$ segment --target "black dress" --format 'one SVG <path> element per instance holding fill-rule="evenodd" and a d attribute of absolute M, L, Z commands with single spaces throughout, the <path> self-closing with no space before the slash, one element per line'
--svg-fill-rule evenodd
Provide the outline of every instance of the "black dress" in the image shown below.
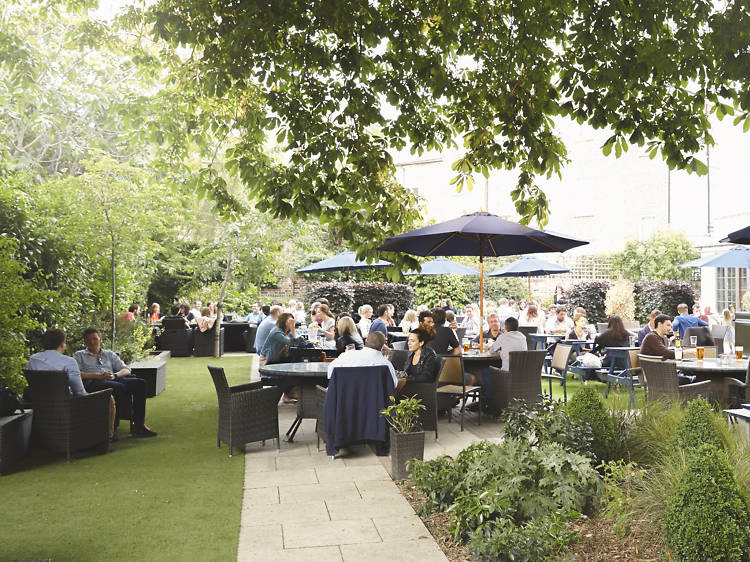
<path fill-rule="evenodd" d="M 440 360 L 434 350 L 424 345 L 422 349 L 419 360 L 416 365 L 412 364 L 414 352 L 410 353 L 406 365 L 405 371 L 407 375 L 407 380 L 413 382 L 435 382 L 438 378 L 440 366 Z"/>

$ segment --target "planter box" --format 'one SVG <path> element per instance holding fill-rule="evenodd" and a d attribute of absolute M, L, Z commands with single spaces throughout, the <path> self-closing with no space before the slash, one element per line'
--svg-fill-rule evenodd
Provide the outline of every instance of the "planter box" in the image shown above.
<path fill-rule="evenodd" d="M 392 479 L 397 480 L 408 477 L 408 473 L 406 469 L 406 461 L 412 458 L 423 459 L 424 449 L 424 431 L 420 431 L 411 433 L 397 433 L 392 429 L 390 429 L 390 439 L 391 475 Z"/>

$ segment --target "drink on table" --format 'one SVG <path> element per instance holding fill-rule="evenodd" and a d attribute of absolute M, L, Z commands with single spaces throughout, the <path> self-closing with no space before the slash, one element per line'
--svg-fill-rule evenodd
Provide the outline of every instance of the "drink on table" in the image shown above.
<path fill-rule="evenodd" d="M 467 342 L 463 344 L 463 347 L 464 353 L 468 353 L 469 352 L 470 344 Z"/>
<path fill-rule="evenodd" d="M 735 346 L 735 352 L 737 360 L 742 360 L 743 356 L 743 352 L 744 350 L 743 346 Z"/>
<path fill-rule="evenodd" d="M 696 347 L 697 345 L 697 336 L 690 336 L 690 343 L 691 347 Z"/>
<path fill-rule="evenodd" d="M 697 359 L 700 361 L 702 361 L 704 357 L 704 347 L 700 346 L 701 347 L 696 347 L 696 351 Z"/>

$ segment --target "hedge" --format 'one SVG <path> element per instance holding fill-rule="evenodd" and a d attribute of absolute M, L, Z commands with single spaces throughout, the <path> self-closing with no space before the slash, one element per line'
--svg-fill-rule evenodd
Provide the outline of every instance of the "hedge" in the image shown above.
<path fill-rule="evenodd" d="M 329 300 L 331 310 L 335 313 L 346 312 L 355 312 L 362 304 L 370 304 L 376 311 L 379 304 L 389 303 L 394 305 L 396 319 L 400 318 L 406 310 L 414 306 L 414 291 L 409 285 L 383 282 L 344 283 L 340 282 L 322 282 L 311 284 L 305 296 L 306 302 L 311 303 L 317 299 L 323 297 Z"/>
<path fill-rule="evenodd" d="M 688 305 L 691 311 L 696 299 L 696 293 L 694 288 L 691 284 L 681 281 L 657 281 L 645 280 L 634 283 L 635 312 L 636 318 L 641 323 L 648 322 L 650 313 L 654 309 L 658 309 L 668 316 L 672 317 L 677 315 L 677 305 L 684 303 Z"/>
<path fill-rule="evenodd" d="M 606 281 L 579 282 L 571 288 L 567 295 L 567 311 L 572 316 L 573 312 L 576 307 L 583 307 L 586 311 L 589 322 L 594 323 L 607 321 L 607 316 L 605 310 L 605 300 L 610 283 Z"/>

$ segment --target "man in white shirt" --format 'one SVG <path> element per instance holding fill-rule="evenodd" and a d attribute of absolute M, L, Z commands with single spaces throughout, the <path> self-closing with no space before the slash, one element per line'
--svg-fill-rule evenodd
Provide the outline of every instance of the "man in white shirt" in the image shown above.
<path fill-rule="evenodd" d="M 554 334 L 562 333 L 567 335 L 572 330 L 574 325 L 572 320 L 567 317 L 566 309 L 561 305 L 557 310 L 555 315 L 550 317 L 547 322 L 546 327 L 547 333 Z"/>
<path fill-rule="evenodd" d="M 501 368 L 504 372 L 509 370 L 509 353 L 513 351 L 527 351 L 528 349 L 526 336 L 522 333 L 518 331 L 519 324 L 517 319 L 513 317 L 507 317 L 504 324 L 505 330 L 495 341 L 489 349 L 489 353 L 499 353 L 501 358 Z"/>
<path fill-rule="evenodd" d="M 398 384 L 398 378 L 391 362 L 381 353 L 386 343 L 386 337 L 382 332 L 376 331 L 370 331 L 365 342 L 363 349 L 346 351 L 329 364 L 328 369 L 328 378 L 330 379 L 335 368 L 340 367 L 373 366 L 384 365 L 388 367 L 394 382 L 394 386 Z"/>

